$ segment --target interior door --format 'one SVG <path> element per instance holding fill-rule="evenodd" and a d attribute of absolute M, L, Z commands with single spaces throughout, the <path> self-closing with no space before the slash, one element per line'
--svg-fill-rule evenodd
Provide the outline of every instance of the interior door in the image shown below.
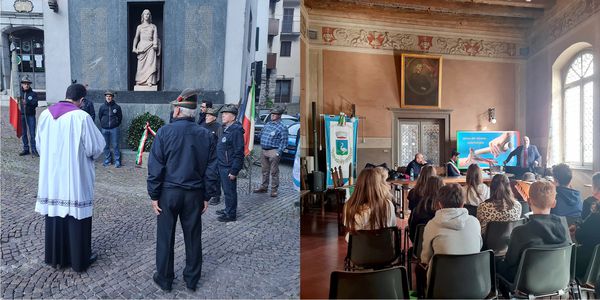
<path fill-rule="evenodd" d="M 415 154 L 419 152 L 424 154 L 427 161 L 434 165 L 440 165 L 440 148 L 441 144 L 440 127 L 440 121 L 434 119 L 412 120 L 404 120 L 400 119 L 399 122 L 398 138 L 399 142 L 398 144 L 399 150 L 395 153 L 398 153 L 397 163 L 401 166 L 405 166 L 414 159 Z"/>

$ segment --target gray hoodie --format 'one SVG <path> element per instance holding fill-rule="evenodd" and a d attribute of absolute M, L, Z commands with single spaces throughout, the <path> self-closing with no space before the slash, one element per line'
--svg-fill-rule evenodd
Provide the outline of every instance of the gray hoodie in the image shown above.
<path fill-rule="evenodd" d="M 446 208 L 437 210 L 434 218 L 427 223 L 424 231 L 423 242 L 423 246 L 421 254 L 421 262 L 428 264 L 434 254 L 470 254 L 480 252 L 482 245 L 482 239 L 480 231 L 480 223 L 476 218 L 468 214 L 467 208 Z"/>

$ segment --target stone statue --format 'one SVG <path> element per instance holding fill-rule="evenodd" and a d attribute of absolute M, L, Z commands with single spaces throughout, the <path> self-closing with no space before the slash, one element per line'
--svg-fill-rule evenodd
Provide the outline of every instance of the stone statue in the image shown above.
<path fill-rule="evenodd" d="M 142 12 L 141 19 L 141 24 L 137 26 L 136 33 L 133 42 L 133 47 L 132 52 L 137 54 L 137 69 L 135 79 L 136 85 L 134 90 L 157 90 L 157 83 L 159 80 L 160 63 L 159 59 L 160 53 L 160 41 L 158 38 L 156 25 L 152 24 L 152 18 L 150 10 L 146 9 Z"/>

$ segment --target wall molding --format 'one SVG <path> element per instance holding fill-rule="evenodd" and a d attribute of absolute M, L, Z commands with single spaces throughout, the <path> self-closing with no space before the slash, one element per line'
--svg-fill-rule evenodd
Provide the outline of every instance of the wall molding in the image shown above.
<path fill-rule="evenodd" d="M 512 59 L 525 59 L 526 57 L 520 53 L 520 49 L 528 46 L 523 42 L 508 41 L 469 35 L 417 34 L 411 30 L 391 30 L 385 27 L 379 28 L 346 25 L 326 26 L 311 22 L 310 29 L 319 32 L 317 40 L 310 40 L 311 45 L 320 46 L 327 48 L 340 47 L 354 49 L 382 50 L 462 56 L 471 58 L 478 57 Z"/>

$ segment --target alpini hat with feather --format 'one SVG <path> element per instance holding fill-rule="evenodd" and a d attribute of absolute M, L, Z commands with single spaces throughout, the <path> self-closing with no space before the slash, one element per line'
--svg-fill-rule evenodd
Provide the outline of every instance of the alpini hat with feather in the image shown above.
<path fill-rule="evenodd" d="M 186 108 L 191 109 L 196 109 L 197 107 L 198 98 L 199 90 L 187 88 L 183 90 L 176 100 L 175 100 L 170 103 L 174 106 L 177 106 Z"/>

